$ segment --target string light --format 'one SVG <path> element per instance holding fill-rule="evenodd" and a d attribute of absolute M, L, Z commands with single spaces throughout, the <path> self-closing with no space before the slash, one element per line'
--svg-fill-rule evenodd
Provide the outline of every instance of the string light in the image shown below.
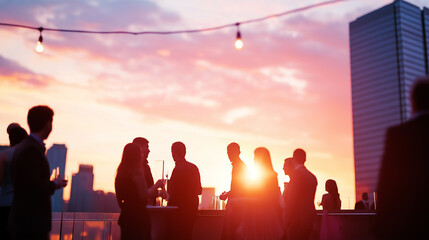
<path fill-rule="evenodd" d="M 44 49 L 42 42 L 43 44 L 43 39 L 42 34 L 43 28 L 41 27 L 38 29 L 40 33 L 40 35 L 35 49 L 37 53 L 42 53 Z"/>
<path fill-rule="evenodd" d="M 240 23 L 236 23 L 237 28 L 237 32 L 235 44 L 235 48 L 238 50 L 241 50 L 243 47 L 243 42 L 241 38 L 241 34 L 239 28 Z"/>
<path fill-rule="evenodd" d="M 233 24 L 229 24 L 208 28 L 186 30 L 168 31 L 144 31 L 140 32 L 122 31 L 97 31 L 77 30 L 65 29 L 47 28 L 39 27 L 39 28 L 23 25 L 8 23 L 0 23 L 0 26 L 7 26 L 11 27 L 31 29 L 40 31 L 39 40 L 36 47 L 36 51 L 39 53 L 43 52 L 43 42 L 42 31 L 47 31 L 64 32 L 75 33 L 98 34 L 127 34 L 134 35 L 153 34 L 164 35 L 175 34 L 192 33 L 196 33 L 219 30 L 225 28 L 236 26 L 237 28 L 237 32 L 235 44 L 236 49 L 243 49 L 243 43 L 239 29 L 239 24 L 246 24 L 264 21 L 269 19 L 276 18 L 295 13 L 323 6 L 337 3 L 342 2 L 349 1 L 351 0 L 330 0 L 332 1 L 327 1 L 287 11 L 276 14 L 269 15 L 264 17 L 238 22 Z"/>

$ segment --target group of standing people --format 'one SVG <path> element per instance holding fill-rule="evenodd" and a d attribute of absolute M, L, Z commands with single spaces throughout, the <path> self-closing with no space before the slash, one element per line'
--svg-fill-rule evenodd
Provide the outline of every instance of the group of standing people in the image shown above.
<path fill-rule="evenodd" d="M 232 165 L 231 189 L 220 196 L 222 200 L 228 199 L 222 239 L 273 239 L 302 240 L 309 239 L 312 233 L 315 214 L 314 198 L 318 180 L 304 165 L 306 161 L 306 152 L 299 148 L 294 151 L 292 157 L 285 159 L 283 169 L 290 181 L 285 188 L 285 192 L 281 196 L 276 173 L 273 168 L 269 151 L 262 147 L 254 150 L 254 162 L 260 169 L 260 178 L 255 182 L 249 181 L 246 164 L 240 159 L 240 146 L 236 143 L 230 143 L 226 149 Z M 416 81 L 411 93 L 413 116 L 408 121 L 387 130 L 385 146 L 378 182 L 377 215 L 376 235 L 378 239 L 429 239 L 429 231 L 426 225 L 429 220 L 429 207 L 426 202 L 429 191 L 429 93 L 429 77 Z M 46 149 L 44 141 L 51 134 L 54 111 L 47 106 L 35 106 L 28 111 L 27 120 L 30 130 L 30 135 L 17 123 L 10 124 L 7 130 L 11 147 L 0 153 L 0 229 L 1 239 L 9 239 L 25 239 L 48 240 L 51 228 L 51 196 L 55 190 L 65 187 L 68 181 L 57 175 L 51 182 L 48 162 L 45 156 Z M 148 140 L 141 138 L 137 138 L 124 147 L 121 163 L 118 167 L 115 182 L 116 195 L 121 211 L 119 222 L 122 239 L 151 239 L 150 217 L 145 205 L 154 204 L 156 196 L 161 196 L 168 200 L 168 205 L 177 207 L 177 211 L 169 225 L 170 239 L 191 239 L 198 208 L 198 196 L 202 191 L 199 171 L 197 167 L 186 160 L 186 146 L 181 142 L 172 143 L 171 150 L 175 165 L 166 190 L 164 181 L 160 180 L 154 183 L 147 160 L 149 152 Z M 336 181 L 328 180 L 325 186 L 328 193 L 323 196 L 321 204 L 326 211 L 339 210 L 341 206 Z M 399 209 L 397 203 L 405 203 Z"/>
<path fill-rule="evenodd" d="M 186 160 L 186 146 L 181 142 L 176 142 L 172 144 L 171 149 L 172 156 L 175 163 L 175 167 L 169 180 L 166 192 L 164 180 L 158 180 L 155 184 L 147 160 L 149 152 L 148 140 L 141 137 L 134 139 L 133 143 L 128 143 L 124 148 L 121 162 L 118 167 L 115 182 L 116 197 L 121 210 L 120 216 L 118 222 L 121 228 L 121 239 L 151 239 L 151 225 L 150 216 L 146 206 L 155 204 L 155 197 L 162 197 L 168 201 L 168 206 L 178 207 L 169 220 L 168 225 L 169 231 L 166 238 L 183 240 L 192 238 L 192 234 L 193 226 L 196 220 L 199 202 L 199 196 L 202 191 L 199 169 L 196 166 Z"/>
<path fill-rule="evenodd" d="M 222 201 L 228 199 L 222 237 L 223 240 L 234 239 L 309 239 L 313 229 L 313 221 L 316 214 L 314 203 L 315 194 L 317 185 L 317 179 L 304 165 L 306 161 L 306 152 L 302 149 L 296 149 L 293 153 L 293 157 L 285 159 L 283 168 L 286 175 L 289 175 L 290 181 L 285 190 L 283 196 L 281 195 L 276 172 L 274 171 L 269 151 L 263 147 L 255 149 L 254 154 L 254 163 L 259 169 L 259 178 L 255 181 L 251 181 L 247 173 L 248 169 L 239 156 L 240 152 L 240 146 L 236 143 L 230 143 L 227 148 L 227 153 L 232 165 L 231 187 L 229 192 L 224 192 L 221 196 Z"/>
<path fill-rule="evenodd" d="M 52 109 L 47 106 L 35 106 L 28 111 L 27 120 L 30 130 L 30 135 L 19 124 L 15 123 L 10 124 L 7 129 L 11 147 L 0 153 L 0 208 L 1 212 L 0 227 L 0 239 L 6 239 L 25 240 L 29 239 L 40 240 L 48 240 L 51 227 L 51 196 L 57 189 L 64 188 L 67 184 L 67 180 L 64 180 L 62 176 L 55 176 L 54 180 L 50 180 L 51 175 L 48 162 L 45 156 L 46 150 L 44 140 L 48 138 L 52 130 L 53 117 L 54 113 Z"/>

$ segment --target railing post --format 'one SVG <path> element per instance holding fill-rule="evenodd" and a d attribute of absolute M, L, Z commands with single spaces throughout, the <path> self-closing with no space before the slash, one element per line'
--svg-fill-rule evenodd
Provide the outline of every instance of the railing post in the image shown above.
<path fill-rule="evenodd" d="M 60 240 L 62 239 L 62 231 L 63 217 L 63 212 L 61 212 L 60 228 L 59 239 Z"/>

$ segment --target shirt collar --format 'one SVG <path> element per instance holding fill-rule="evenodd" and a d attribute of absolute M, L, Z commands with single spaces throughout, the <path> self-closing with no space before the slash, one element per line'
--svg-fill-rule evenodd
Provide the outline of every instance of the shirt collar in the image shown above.
<path fill-rule="evenodd" d="M 31 133 L 30 136 L 34 139 L 35 139 L 38 144 L 43 148 L 45 149 L 46 147 L 44 142 L 40 137 L 35 134 Z"/>

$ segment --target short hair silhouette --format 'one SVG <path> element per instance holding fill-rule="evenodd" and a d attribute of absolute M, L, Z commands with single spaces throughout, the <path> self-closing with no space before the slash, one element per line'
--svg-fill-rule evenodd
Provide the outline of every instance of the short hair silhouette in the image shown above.
<path fill-rule="evenodd" d="M 7 132 L 9 135 L 12 129 L 17 127 L 21 127 L 19 123 L 17 123 L 13 122 L 15 123 L 10 123 L 7 128 Z"/>
<path fill-rule="evenodd" d="M 429 76 L 421 78 L 420 78 L 415 81 L 413 85 L 413 87 L 411 91 L 411 98 L 413 110 L 415 112 L 429 110 Z"/>
<path fill-rule="evenodd" d="M 10 146 L 14 146 L 21 142 L 24 139 L 28 136 L 28 134 L 26 130 L 19 126 L 12 128 L 9 132 L 9 136 Z"/>
<path fill-rule="evenodd" d="M 362 199 L 366 201 L 367 199 L 368 201 L 368 194 L 369 193 L 366 192 L 362 193 Z"/>
<path fill-rule="evenodd" d="M 306 153 L 303 149 L 300 148 L 296 149 L 293 153 L 293 158 L 295 162 L 302 164 L 306 161 Z"/>
<path fill-rule="evenodd" d="M 227 151 L 230 152 L 238 152 L 236 151 L 240 152 L 240 148 L 239 144 L 235 143 L 237 142 L 234 142 L 230 143 L 227 147 Z"/>
<path fill-rule="evenodd" d="M 140 137 L 136 137 L 133 141 L 133 143 L 140 145 L 144 145 L 149 143 L 149 142 L 146 138 Z"/>
<path fill-rule="evenodd" d="M 38 105 L 40 106 L 35 106 L 30 109 L 27 116 L 27 120 L 30 130 L 30 132 L 38 132 L 42 130 L 48 122 L 52 121 L 53 119 L 54 112 L 53 111 L 50 107 L 46 106 Z"/>
<path fill-rule="evenodd" d="M 294 169 L 294 165 L 293 158 L 289 157 L 290 158 L 286 158 L 284 161 L 283 169 L 286 175 L 287 175 L 291 174 Z"/>
<path fill-rule="evenodd" d="M 179 141 L 174 143 L 173 142 L 171 149 L 173 156 L 180 157 L 184 157 L 186 154 L 186 148 L 185 144 Z"/>

